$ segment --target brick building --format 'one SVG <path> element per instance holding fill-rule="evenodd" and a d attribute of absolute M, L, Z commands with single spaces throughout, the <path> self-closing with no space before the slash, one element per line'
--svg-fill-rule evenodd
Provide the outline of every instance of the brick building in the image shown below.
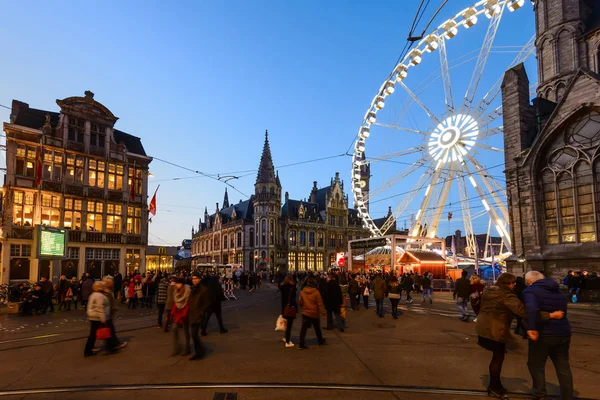
<path fill-rule="evenodd" d="M 600 270 L 600 36 L 600 5 L 597 0 L 536 0 L 534 4 L 538 69 L 538 82 L 537 97 L 531 102 L 529 96 L 529 79 L 522 64 L 506 72 L 502 87 L 506 176 L 513 256 L 507 260 L 509 271 L 522 272 L 525 268 L 540 270 L 556 278 L 565 275 L 567 270 L 586 268 Z"/>
<path fill-rule="evenodd" d="M 207 207 L 197 230 L 192 232 L 192 256 L 197 257 L 207 257 L 217 263 L 243 264 L 249 270 L 302 270 L 325 270 L 335 262 L 336 253 L 347 251 L 348 240 L 369 237 L 369 231 L 363 228 L 356 210 L 349 208 L 348 196 L 344 194 L 344 183 L 340 180 L 338 172 L 330 181 L 328 186 L 319 189 L 315 181 L 308 197 L 302 200 L 291 199 L 286 191 L 282 202 L 282 186 L 273 164 L 267 133 L 266 135 L 255 187 L 255 193 L 247 200 L 234 204 L 230 204 L 226 189 L 221 209 L 217 202 L 215 213 L 209 215 Z"/>
<path fill-rule="evenodd" d="M 87 272 L 98 278 L 116 271 L 143 270 L 148 233 L 147 198 L 148 166 L 152 159 L 145 154 L 140 138 L 113 128 L 118 118 L 102 104 L 94 100 L 94 94 L 86 90 L 85 97 L 71 97 L 56 101 L 61 111 L 56 112 L 30 108 L 28 104 L 13 99 L 10 122 L 3 124 L 6 135 L 6 174 L 4 183 L 1 220 L 2 262 L 0 282 L 24 280 L 35 281 L 44 276 L 56 279 L 63 274 L 72 277 Z M 65 258 L 53 259 L 37 257 L 35 234 L 38 225 L 66 230 L 68 241 Z"/>

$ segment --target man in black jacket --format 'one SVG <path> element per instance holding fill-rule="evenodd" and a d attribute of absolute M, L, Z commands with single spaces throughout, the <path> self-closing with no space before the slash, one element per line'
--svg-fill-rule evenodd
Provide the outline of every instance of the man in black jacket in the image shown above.
<path fill-rule="evenodd" d="M 329 274 L 327 280 L 326 288 L 325 292 L 324 305 L 327 312 L 327 325 L 325 329 L 329 330 L 333 329 L 333 315 L 335 315 L 338 327 L 340 332 L 344 332 L 344 322 L 341 316 L 342 294 L 340 286 L 334 274 Z"/>
<path fill-rule="evenodd" d="M 213 312 L 216 316 L 220 331 L 223 334 L 228 332 L 226 328 L 224 327 L 222 319 L 222 313 L 221 302 L 226 299 L 222 288 L 218 280 L 215 276 L 206 276 L 202 281 L 202 285 L 206 288 L 208 303 L 202 327 L 202 337 L 207 335 L 206 329 L 211 316 L 212 316 Z"/>
<path fill-rule="evenodd" d="M 470 283 L 467 277 L 468 273 L 465 269 L 462 272 L 462 277 L 455 282 L 455 286 L 453 294 L 453 298 L 456 300 L 456 304 L 458 309 L 461 314 L 460 320 L 468 322 L 469 318 L 467 310 L 467 302 L 470 296 L 471 291 L 470 287 Z"/>
<path fill-rule="evenodd" d="M 54 312 L 53 301 L 54 289 L 51 281 L 49 281 L 46 276 L 42 276 L 40 284 L 42 291 L 44 295 L 44 305 L 42 311 L 44 315 L 47 311 L 50 307 L 50 312 Z"/>

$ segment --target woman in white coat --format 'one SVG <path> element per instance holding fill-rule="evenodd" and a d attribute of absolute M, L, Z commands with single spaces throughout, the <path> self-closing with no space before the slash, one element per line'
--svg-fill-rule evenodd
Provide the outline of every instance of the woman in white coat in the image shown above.
<path fill-rule="evenodd" d="M 105 284 L 101 281 L 98 281 L 93 283 L 93 292 L 89 297 L 87 305 L 87 316 L 90 323 L 90 333 L 87 340 L 84 352 L 85 357 L 96 355 L 93 351 L 96 339 L 96 334 L 98 329 L 109 320 L 111 311 L 111 305 L 110 301 L 102 292 Z M 106 344 L 109 351 L 113 351 L 116 347 L 117 343 L 114 337 L 106 339 Z"/>

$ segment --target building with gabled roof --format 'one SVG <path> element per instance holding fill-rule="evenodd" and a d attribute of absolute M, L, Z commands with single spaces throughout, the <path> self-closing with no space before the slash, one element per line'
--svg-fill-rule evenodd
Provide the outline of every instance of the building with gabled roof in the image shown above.
<path fill-rule="evenodd" d="M 7 161 L 2 203 L 2 267 L 0 271 L 0 282 L 21 281 L 38 281 L 42 275 L 56 281 L 60 275 L 77 277 L 86 272 L 96 278 L 121 272 L 144 271 L 148 229 L 147 189 L 149 164 L 152 160 L 146 153 L 139 137 L 114 129 L 118 118 L 106 107 L 94 99 L 94 93 L 86 91 L 83 97 L 75 96 L 56 101 L 60 112 L 36 109 L 21 101 L 13 100 L 9 122 L 2 125 L 6 136 L 6 157 Z M 63 254 L 48 256 L 40 252 L 41 241 L 36 240 L 37 232 L 54 230 L 63 231 L 69 243 Z"/>
<path fill-rule="evenodd" d="M 369 237 L 369 231 L 363 228 L 357 212 L 348 206 L 348 196 L 344 194 L 344 185 L 337 172 L 327 187 L 318 188 L 316 180 L 308 198 L 297 200 L 290 198 L 286 191 L 282 202 L 282 188 L 279 175 L 274 166 L 267 131 L 257 174 L 254 194 L 248 199 L 235 204 L 230 204 L 226 189 L 223 200 L 223 209 L 216 204 L 215 213 L 209 215 L 207 207 L 197 229 L 192 231 L 192 256 L 210 258 L 216 263 L 242 264 L 249 270 L 274 270 L 313 271 L 325 270 L 335 262 L 337 253 L 346 252 L 348 240 Z"/>

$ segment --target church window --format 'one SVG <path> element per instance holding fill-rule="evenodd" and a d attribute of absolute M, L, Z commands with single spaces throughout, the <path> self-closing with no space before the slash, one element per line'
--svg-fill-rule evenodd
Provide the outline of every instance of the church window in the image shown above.
<path fill-rule="evenodd" d="M 267 223 L 266 219 L 263 219 L 261 223 L 261 245 L 263 245 L 263 246 L 267 244 Z"/>
<path fill-rule="evenodd" d="M 546 164 L 542 165 L 541 176 L 541 199 L 542 197 L 545 240 L 547 245 L 566 243 L 573 243 L 596 242 L 600 208 L 600 157 L 596 157 L 595 162 L 591 165 L 589 159 L 597 153 L 596 149 L 600 144 L 600 113 L 593 111 L 580 115 L 572 120 L 563 131 L 564 135 L 557 135 L 557 139 L 550 143 L 550 148 L 555 149 L 548 158 Z"/>
<path fill-rule="evenodd" d="M 271 245 L 275 244 L 274 236 L 275 232 L 274 225 L 274 221 L 272 220 L 270 220 L 269 227 L 269 242 Z"/>

